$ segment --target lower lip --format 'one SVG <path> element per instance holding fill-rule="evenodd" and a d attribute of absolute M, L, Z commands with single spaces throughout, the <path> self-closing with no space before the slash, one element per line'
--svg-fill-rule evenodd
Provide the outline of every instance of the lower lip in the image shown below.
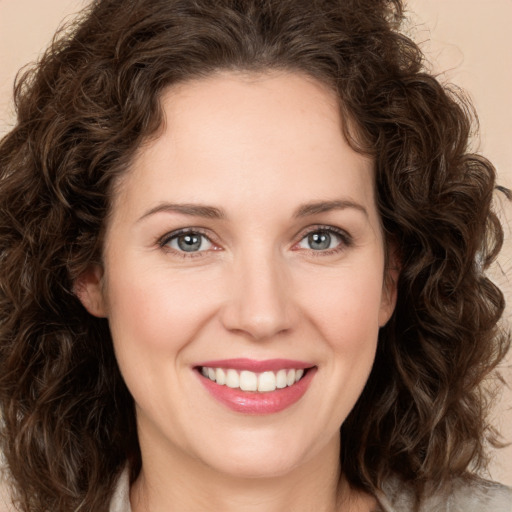
<path fill-rule="evenodd" d="M 203 376 L 200 372 L 196 372 L 202 384 L 214 398 L 234 411 L 249 414 L 270 414 L 279 412 L 291 406 L 300 400 L 307 390 L 316 372 L 316 368 L 310 368 L 298 382 L 291 386 L 273 391 L 267 392 L 251 392 L 243 391 L 237 388 L 230 388 L 225 385 L 220 385 L 209 379 Z"/>

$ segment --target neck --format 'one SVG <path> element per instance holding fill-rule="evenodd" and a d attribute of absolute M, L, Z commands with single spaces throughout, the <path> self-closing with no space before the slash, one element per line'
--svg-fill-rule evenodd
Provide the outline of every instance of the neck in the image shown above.
<path fill-rule="evenodd" d="M 368 512 L 372 505 L 372 499 L 353 491 L 341 475 L 341 469 L 339 461 L 339 439 L 333 439 L 313 458 L 301 464 L 282 475 L 248 478 L 238 476 L 234 470 L 231 474 L 222 473 L 196 459 L 185 456 L 177 450 L 171 454 L 145 452 L 142 443 L 143 465 L 139 477 L 131 488 L 130 498 L 133 512 L 165 512 L 185 510 L 203 511 L 220 510 L 224 512 L 281 512 L 285 510 L 294 510 L 294 512 L 334 512 L 340 510 L 355 512 Z"/>

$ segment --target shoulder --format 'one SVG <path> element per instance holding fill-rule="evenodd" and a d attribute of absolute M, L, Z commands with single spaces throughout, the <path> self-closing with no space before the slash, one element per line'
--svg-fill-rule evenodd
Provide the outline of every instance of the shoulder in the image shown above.
<path fill-rule="evenodd" d="M 128 468 L 125 468 L 118 479 L 117 485 L 115 491 L 113 495 L 110 503 L 109 512 L 131 512 L 131 509 L 129 497 L 129 475 Z M 1 510 L 0 508 L 0 512 L 4 512 Z"/>
<path fill-rule="evenodd" d="M 512 489 L 498 483 L 485 480 L 477 480 L 470 482 L 459 483 L 454 486 L 453 494 L 447 499 L 452 509 L 446 509 L 449 510 L 471 512 L 482 512 L 486 511 L 503 512 L 512 512 Z"/>
<path fill-rule="evenodd" d="M 453 481 L 447 489 L 425 497 L 421 502 L 419 512 L 512 512 L 512 489 L 498 483 L 480 479 L 463 480 L 459 479 Z M 408 485 L 401 483 L 397 478 L 388 482 L 377 496 L 378 501 L 384 512 L 410 512 L 415 503 L 414 494 Z"/>
<path fill-rule="evenodd" d="M 8 482 L 6 472 L 4 468 L 0 468 L 0 512 L 17 512 L 12 503 L 11 494 L 12 489 Z"/>
<path fill-rule="evenodd" d="M 128 472 L 126 469 L 118 479 L 118 483 L 112 498 L 109 509 L 109 512 L 129 512 L 131 511 L 129 499 L 129 477 Z M 12 488 L 8 481 L 8 477 L 4 468 L 0 467 L 0 512 L 19 512 L 17 508 L 13 505 L 12 498 Z"/>

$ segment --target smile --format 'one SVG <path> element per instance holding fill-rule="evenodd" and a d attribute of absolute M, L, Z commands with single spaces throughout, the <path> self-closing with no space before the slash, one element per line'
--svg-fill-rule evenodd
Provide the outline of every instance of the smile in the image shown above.
<path fill-rule="evenodd" d="M 240 371 L 233 369 L 214 368 L 203 366 L 201 369 L 201 373 L 212 381 L 220 385 L 224 385 L 230 388 L 246 391 L 269 392 L 288 387 L 293 385 L 303 377 L 305 369 L 282 369 L 276 372 L 272 371 L 266 371 L 262 373 L 257 373 L 246 370 Z"/>
<path fill-rule="evenodd" d="M 317 367 L 303 362 L 279 359 L 263 361 L 257 361 L 246 359 L 234 359 L 228 360 L 207 362 L 194 366 L 201 383 L 213 398 L 233 411 L 249 414 L 267 414 L 279 412 L 291 406 L 300 400 L 307 391 L 317 371 Z"/>

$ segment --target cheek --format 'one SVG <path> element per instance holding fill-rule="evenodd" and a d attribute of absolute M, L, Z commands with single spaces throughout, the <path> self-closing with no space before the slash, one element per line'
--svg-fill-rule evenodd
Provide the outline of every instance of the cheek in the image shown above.
<path fill-rule="evenodd" d="M 176 275 L 153 268 L 152 270 L 133 272 L 133 279 L 125 279 L 123 275 L 111 274 L 108 281 L 108 314 L 110 326 L 116 348 L 119 352 L 128 346 L 137 353 L 136 357 L 148 356 L 166 351 L 177 351 L 191 340 L 207 319 L 211 316 L 214 309 L 213 304 L 219 300 L 215 295 L 217 288 L 209 284 L 209 280 L 199 272 L 185 276 Z"/>
<path fill-rule="evenodd" d="M 353 267 L 346 267 L 342 272 L 323 278 L 319 276 L 310 276 L 304 280 L 301 294 L 303 298 L 301 302 L 309 304 L 305 311 L 326 340 L 337 350 L 348 351 L 355 349 L 360 350 L 365 343 L 375 345 L 379 327 L 382 292 L 382 276 L 376 271 L 359 272 Z"/>
<path fill-rule="evenodd" d="M 382 278 L 377 270 L 360 271 L 362 267 L 347 266 L 325 279 L 318 275 L 302 282 L 305 287 L 301 288 L 302 303 L 309 306 L 303 308 L 304 318 L 313 329 L 313 335 L 319 336 L 317 343 L 324 356 L 322 360 L 323 376 L 322 387 L 323 391 L 322 400 L 318 401 L 318 415 L 322 418 L 327 418 L 333 433 L 337 431 L 349 414 L 362 392 L 367 381 L 374 363 L 379 331 L 379 314 L 381 302 Z"/>

